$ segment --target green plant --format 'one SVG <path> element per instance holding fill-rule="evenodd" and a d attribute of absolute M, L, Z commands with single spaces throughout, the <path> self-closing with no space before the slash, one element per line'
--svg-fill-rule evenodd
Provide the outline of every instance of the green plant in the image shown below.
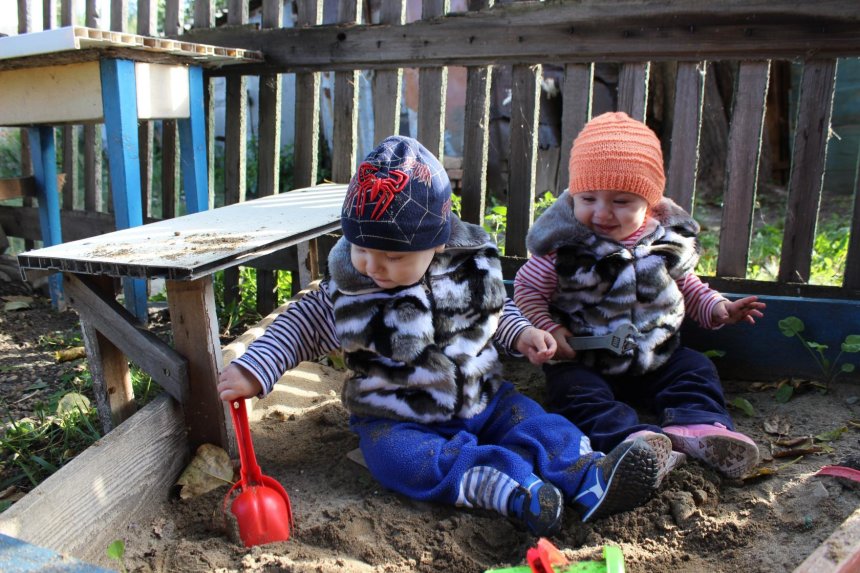
<path fill-rule="evenodd" d="M 797 337 L 810 354 L 821 371 L 823 377 L 822 382 L 826 385 L 831 384 L 840 373 L 849 373 L 855 370 L 855 364 L 844 362 L 840 362 L 844 353 L 855 353 L 860 352 L 860 335 L 847 335 L 841 344 L 839 352 L 832 361 L 826 355 L 829 346 L 805 338 L 802 333 L 805 329 L 804 321 L 794 316 L 789 316 L 779 321 L 778 326 L 782 334 L 787 337 Z"/>
<path fill-rule="evenodd" d="M 110 543 L 107 548 L 106 551 L 107 556 L 118 563 L 121 572 L 125 573 L 127 571 L 124 565 L 125 545 L 124 540 L 118 539 Z"/>

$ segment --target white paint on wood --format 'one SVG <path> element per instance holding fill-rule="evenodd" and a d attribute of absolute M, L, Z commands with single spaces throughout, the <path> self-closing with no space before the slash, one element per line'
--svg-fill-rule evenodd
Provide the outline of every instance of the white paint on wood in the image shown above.
<path fill-rule="evenodd" d="M 99 62 L 81 63 L 0 71 L 0 125 L 9 126 L 74 122 L 99 122 L 103 120 L 103 114 Z"/>
<path fill-rule="evenodd" d="M 235 204 L 219 208 L 19 254 L 21 268 L 50 268 L 59 270 L 116 276 L 166 276 L 173 279 L 187 279 L 208 275 L 220 269 L 236 265 L 339 227 L 340 211 L 347 188 L 346 184 L 327 184 Z"/>
<path fill-rule="evenodd" d="M 189 78 L 187 67 L 137 62 L 135 66 L 135 73 L 137 92 L 138 119 L 176 119 L 189 117 L 190 113 Z"/>

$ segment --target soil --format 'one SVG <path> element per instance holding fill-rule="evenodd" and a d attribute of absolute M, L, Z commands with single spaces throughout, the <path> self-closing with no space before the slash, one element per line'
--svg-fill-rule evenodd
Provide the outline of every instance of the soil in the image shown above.
<path fill-rule="evenodd" d="M 303 368 L 320 376 L 284 378 L 278 391 L 254 405 L 252 424 L 255 449 L 264 473 L 278 480 L 288 491 L 296 521 L 290 541 L 245 549 L 225 527 L 221 509 L 226 486 L 187 501 L 175 496 L 123 533 L 126 544 L 125 569 L 132 572 L 226 572 L 245 571 L 399 573 L 477 572 L 521 564 L 534 538 L 509 520 L 491 512 L 460 509 L 416 502 L 382 488 L 363 467 L 346 456 L 357 448 L 357 438 L 349 431 L 347 414 L 337 398 L 344 373 L 313 363 Z M 551 540 L 570 560 L 598 560 L 604 544 L 620 546 L 629 572 L 791 572 L 860 506 L 860 485 L 846 479 L 813 475 L 824 465 L 860 467 L 860 387 L 839 381 L 824 393 L 811 389 L 786 403 L 777 402 L 774 386 L 726 381 L 727 399 L 746 398 L 755 410 L 753 417 L 734 410 L 737 427 L 755 439 L 765 456 L 761 465 L 774 473 L 745 481 L 726 480 L 693 460 L 672 472 L 649 502 L 634 510 L 583 526 L 569 511 L 562 532 Z M 40 293 L 17 292 L 6 282 L 1 295 L 32 294 L 32 308 L 0 311 L 0 398 L 4 417 L 25 415 L 68 383 L 69 373 L 83 367 L 83 360 L 58 364 L 48 340 L 75 335 L 78 317 L 71 311 L 56 313 Z M 525 393 L 542 399 L 542 373 L 525 362 L 507 361 L 506 373 Z M 816 442 L 819 452 L 804 454 L 804 445 L 790 445 L 788 438 L 815 436 L 846 428 L 833 442 Z M 787 448 L 796 454 L 781 457 Z M 102 566 L 116 566 L 106 558 Z"/>

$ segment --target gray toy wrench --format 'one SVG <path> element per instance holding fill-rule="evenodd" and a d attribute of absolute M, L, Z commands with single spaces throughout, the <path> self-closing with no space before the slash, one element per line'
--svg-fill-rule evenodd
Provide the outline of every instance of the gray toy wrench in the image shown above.
<path fill-rule="evenodd" d="M 591 336 L 571 337 L 566 340 L 574 351 L 585 350 L 606 349 L 611 351 L 617 355 L 621 355 L 628 350 L 635 346 L 635 341 L 634 336 L 639 332 L 632 324 L 622 324 L 615 329 L 612 333 L 601 336 Z"/>

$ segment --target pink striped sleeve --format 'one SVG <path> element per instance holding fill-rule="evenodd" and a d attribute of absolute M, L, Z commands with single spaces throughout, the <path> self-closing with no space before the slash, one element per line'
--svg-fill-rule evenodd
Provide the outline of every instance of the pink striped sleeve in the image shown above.
<path fill-rule="evenodd" d="M 542 256 L 533 256 L 518 270 L 514 282 L 514 302 L 535 327 L 551 332 L 561 326 L 552 320 L 549 310 L 549 303 L 557 286 L 558 280 L 555 268 L 555 252 Z"/>
<path fill-rule="evenodd" d="M 686 315 L 692 318 L 704 328 L 711 329 L 720 328 L 712 323 L 713 308 L 720 302 L 726 300 L 720 293 L 710 288 L 708 284 L 701 281 L 699 277 L 693 273 L 689 273 L 675 281 L 684 297 Z"/>

